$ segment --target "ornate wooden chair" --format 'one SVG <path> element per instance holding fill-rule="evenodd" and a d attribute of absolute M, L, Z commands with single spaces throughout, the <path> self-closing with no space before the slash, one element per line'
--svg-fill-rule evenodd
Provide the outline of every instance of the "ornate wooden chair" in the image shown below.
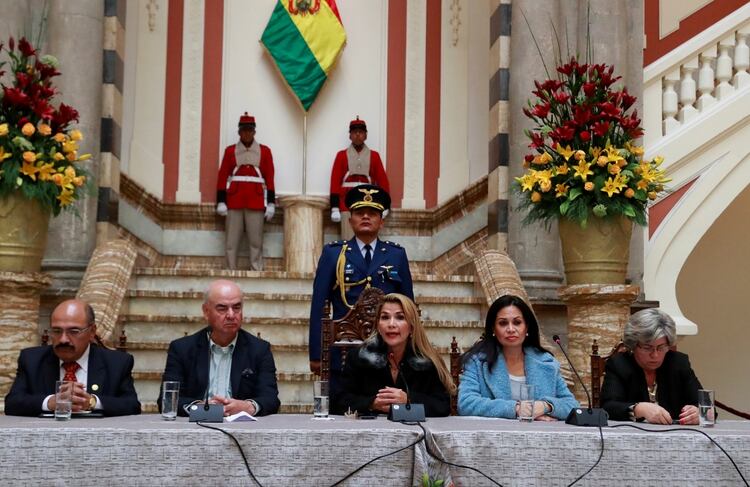
<path fill-rule="evenodd" d="M 592 346 L 592 352 L 590 356 L 591 370 L 591 385 L 592 407 L 599 408 L 600 404 L 601 388 L 604 375 L 606 361 L 615 354 L 627 351 L 624 343 L 620 342 L 614 347 L 608 355 L 604 356 L 599 356 L 599 348 L 597 340 L 594 340 Z"/>
<path fill-rule="evenodd" d="M 377 319 L 376 313 L 385 296 L 382 290 L 372 287 L 364 290 L 352 309 L 342 318 L 336 320 L 330 319 L 330 304 L 326 303 L 323 314 L 321 331 L 322 335 L 321 379 L 330 380 L 331 366 L 330 362 L 331 350 L 335 348 L 340 349 L 342 354 L 341 367 L 343 367 L 348 349 L 360 346 L 376 327 Z"/>
<path fill-rule="evenodd" d="M 462 371 L 461 357 L 461 353 L 455 336 L 453 336 L 450 348 L 450 372 L 454 383 L 456 387 L 456 394 L 451 396 L 451 415 L 458 415 L 457 406 L 457 399 L 458 389 L 460 382 L 460 375 Z"/>

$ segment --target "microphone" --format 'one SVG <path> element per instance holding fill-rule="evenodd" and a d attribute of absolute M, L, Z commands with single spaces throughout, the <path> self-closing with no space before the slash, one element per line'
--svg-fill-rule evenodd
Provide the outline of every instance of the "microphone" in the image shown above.
<path fill-rule="evenodd" d="M 390 405 L 388 419 L 395 422 L 424 422 L 426 419 L 425 414 L 424 405 L 419 403 L 411 403 L 411 395 L 409 387 L 400 365 L 398 366 L 399 375 L 404 386 L 407 397 L 406 403 L 402 404 L 399 403 Z"/>
<path fill-rule="evenodd" d="M 604 409 L 598 408 L 592 408 L 592 404 L 591 397 L 585 383 L 580 376 L 570 359 L 564 348 L 562 347 L 559 336 L 555 334 L 552 339 L 558 346 L 564 355 L 568 363 L 578 379 L 586 394 L 588 402 L 588 409 L 576 408 L 571 410 L 565 422 L 568 424 L 580 426 L 608 426 L 608 414 Z"/>
<path fill-rule="evenodd" d="M 219 423 L 223 423 L 224 417 L 224 406 L 221 404 L 209 404 L 210 381 L 211 347 L 211 329 L 208 330 L 208 357 L 207 384 L 204 396 L 204 403 L 201 409 L 196 403 L 189 407 L 189 422 Z"/>

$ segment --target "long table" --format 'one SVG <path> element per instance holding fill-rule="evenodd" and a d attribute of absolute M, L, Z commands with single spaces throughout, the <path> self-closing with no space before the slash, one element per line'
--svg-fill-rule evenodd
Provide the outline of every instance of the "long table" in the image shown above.
<path fill-rule="evenodd" d="M 238 449 L 229 436 L 189 423 L 183 418 L 169 423 L 156 414 L 118 418 L 76 419 L 66 422 L 44 419 L 0 416 L 0 477 L 5 485 L 72 485 L 79 486 L 150 485 L 253 485 Z M 367 462 L 418 441 L 423 434 L 419 427 L 392 423 L 382 418 L 374 420 L 353 420 L 338 416 L 324 422 L 303 415 L 275 415 L 253 422 L 213 424 L 233 434 L 243 448 L 252 471 L 263 486 L 311 485 L 330 486 Z M 472 466 L 503 485 L 567 485 L 596 462 L 600 447 L 599 429 L 567 426 L 563 423 L 521 423 L 510 420 L 454 417 L 427 420 L 429 451 L 453 463 Z M 658 433 L 611 427 L 604 429 L 604 454 L 598 466 L 576 485 L 604 486 L 639 485 L 742 485 L 740 477 L 727 458 L 708 439 L 694 431 L 665 432 L 666 427 L 644 425 Z M 442 465 L 430 456 L 424 441 L 370 464 L 340 485 L 417 486 L 425 473 L 452 479 L 456 486 L 496 485 L 474 471 Z M 710 434 L 734 459 L 746 478 L 750 479 L 750 422 L 721 421 L 713 429 L 693 428 Z"/>

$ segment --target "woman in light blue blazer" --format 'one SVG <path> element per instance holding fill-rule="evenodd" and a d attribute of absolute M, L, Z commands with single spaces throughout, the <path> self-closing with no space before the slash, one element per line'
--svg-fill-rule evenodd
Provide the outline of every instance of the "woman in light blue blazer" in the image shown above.
<path fill-rule="evenodd" d="M 458 396 L 458 409 L 460 415 L 514 418 L 518 417 L 521 384 L 530 384 L 534 386 L 534 400 L 533 417 L 537 420 L 552 421 L 566 418 L 571 410 L 580 406 L 565 383 L 560 373 L 560 364 L 540 343 L 539 327 L 533 312 L 521 298 L 511 295 L 506 295 L 497 299 L 488 310 L 483 337 L 464 356 L 464 371 L 461 377 Z"/>

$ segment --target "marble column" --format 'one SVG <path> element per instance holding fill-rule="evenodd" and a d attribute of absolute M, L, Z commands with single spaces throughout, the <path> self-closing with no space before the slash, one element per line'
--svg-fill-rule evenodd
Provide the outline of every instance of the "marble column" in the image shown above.
<path fill-rule="evenodd" d="M 509 182 L 523 173 L 523 158 L 529 151 L 529 140 L 523 132 L 532 127 L 532 122 L 521 113 L 534 88 L 534 80 L 548 78 L 544 65 L 551 69 L 555 64 L 553 52 L 557 45 L 554 32 L 550 27 L 550 22 L 559 20 L 561 13 L 560 0 L 512 0 L 511 21 L 509 102 Z M 541 298 L 555 299 L 558 288 L 563 280 L 560 246 L 556 222 L 547 230 L 542 224 L 524 225 L 522 221 L 526 215 L 525 211 L 515 211 L 521 201 L 518 195 L 511 191 L 509 195 L 508 224 L 508 253 L 515 263 L 529 295 Z M 575 10 L 567 15 L 576 15 Z"/>
<path fill-rule="evenodd" d="M 568 327 L 568 353 L 571 361 L 589 388 L 591 381 L 590 361 L 591 347 L 594 339 L 598 340 L 600 355 L 608 354 L 611 349 L 622 340 L 623 329 L 630 315 L 630 308 L 640 291 L 638 286 L 626 285 L 609 285 L 582 284 L 559 288 L 560 299 L 567 305 Z M 581 386 L 576 382 L 572 389 L 577 398 L 582 404 L 586 404 L 586 395 Z"/>
<path fill-rule="evenodd" d="M 328 198 L 303 195 L 296 195 L 292 196 L 283 196 L 279 198 L 281 205 L 284 209 L 284 269 L 288 272 L 303 272 L 310 273 L 315 272 L 318 259 L 322 251 L 323 241 L 324 210 L 328 208 L 329 204 Z"/>
<path fill-rule="evenodd" d="M 83 196 L 75 205 L 78 214 L 66 211 L 51 221 L 47 249 L 43 265 L 46 270 L 52 273 L 55 287 L 64 292 L 75 291 L 96 243 L 96 219 L 102 108 L 101 103 L 103 63 L 103 25 L 104 3 L 100 0 L 51 0 L 48 21 L 46 52 L 56 56 L 60 63 L 61 76 L 55 79 L 61 93 L 56 99 L 77 109 L 81 117 L 76 127 L 81 130 L 84 136 L 79 153 L 90 153 L 93 157 L 82 165 L 90 173 L 91 192 Z"/>
<path fill-rule="evenodd" d="M 38 329 L 40 298 L 40 292 L 50 284 L 50 277 L 41 273 L 22 273 L 0 272 L 0 333 L 0 401 L 4 401 L 5 396 L 9 390 L 15 375 L 18 356 L 23 348 L 39 345 L 40 341 Z"/>

